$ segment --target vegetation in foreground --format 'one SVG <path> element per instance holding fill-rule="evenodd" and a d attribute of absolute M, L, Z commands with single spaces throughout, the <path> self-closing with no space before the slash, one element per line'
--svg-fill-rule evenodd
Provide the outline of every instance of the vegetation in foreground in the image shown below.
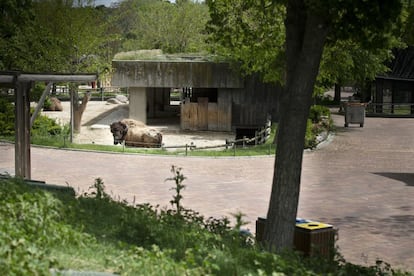
<path fill-rule="evenodd" d="M 116 201 L 106 193 L 103 181 L 99 177 L 87 192 L 75 197 L 68 192 L 35 187 L 15 178 L 0 178 L 0 197 L 2 202 L 0 209 L 0 275 L 47 275 L 67 270 L 108 272 L 124 275 L 412 275 L 406 272 L 394 271 L 389 264 L 378 261 L 375 266 L 367 267 L 347 263 L 338 253 L 333 260 L 318 258 L 306 258 L 294 252 L 287 252 L 277 255 L 264 251 L 254 242 L 254 238 L 240 230 L 244 223 L 242 213 L 235 215 L 236 223 L 232 228 L 228 219 L 205 218 L 197 212 L 184 208 L 181 204 L 185 178 L 180 168 L 172 167 L 172 176 L 167 183 L 174 183 L 172 189 L 175 193 L 172 198 L 170 210 L 147 204 L 129 204 L 124 201 Z"/>

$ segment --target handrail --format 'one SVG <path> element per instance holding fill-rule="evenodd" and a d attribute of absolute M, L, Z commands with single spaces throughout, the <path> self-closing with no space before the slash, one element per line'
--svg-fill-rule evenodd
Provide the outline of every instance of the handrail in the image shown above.
<path fill-rule="evenodd" d="M 368 103 L 366 109 L 366 113 L 370 115 L 376 115 L 374 114 L 381 115 L 388 115 L 409 116 L 414 116 L 414 103 Z"/>

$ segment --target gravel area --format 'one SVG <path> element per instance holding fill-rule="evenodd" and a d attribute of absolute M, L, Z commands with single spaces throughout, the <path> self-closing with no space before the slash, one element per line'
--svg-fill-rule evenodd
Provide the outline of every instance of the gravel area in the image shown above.
<path fill-rule="evenodd" d="M 115 104 L 99 101 L 89 101 L 82 118 L 82 124 L 80 133 L 74 135 L 74 142 L 86 144 L 90 143 L 106 145 L 113 145 L 113 138 L 108 126 L 113 122 L 128 118 L 128 104 Z M 225 144 L 225 139 L 234 140 L 236 134 L 229 132 L 193 131 L 181 131 L 178 121 L 172 123 L 167 119 L 164 121 L 160 119 L 149 126 L 160 130 L 163 136 L 163 143 L 166 147 L 177 146 L 184 146 L 193 143 L 196 147 L 201 147 L 221 145 Z M 65 124 L 70 122 L 70 107 L 69 102 L 62 102 L 63 112 L 42 112 L 42 114 L 55 119 L 61 124 Z"/>

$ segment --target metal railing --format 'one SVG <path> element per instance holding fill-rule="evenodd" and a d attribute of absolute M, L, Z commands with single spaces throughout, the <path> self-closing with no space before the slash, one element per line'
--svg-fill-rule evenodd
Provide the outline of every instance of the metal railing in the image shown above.
<path fill-rule="evenodd" d="M 375 115 L 379 116 L 384 115 L 395 116 L 399 116 L 414 117 L 414 103 L 368 103 L 366 109 L 366 114 L 369 115 Z"/>
<path fill-rule="evenodd" d="M 235 151 L 238 145 L 243 148 L 245 148 L 249 145 L 253 145 L 257 146 L 258 145 L 263 144 L 270 138 L 271 128 L 270 122 L 266 127 L 259 131 L 255 131 L 255 136 L 251 138 L 244 137 L 240 139 L 230 140 L 226 139 L 224 143 L 216 145 L 208 146 L 198 147 L 192 142 L 189 144 L 172 146 L 168 146 L 162 145 L 161 148 L 164 149 L 176 149 L 185 148 L 185 155 L 188 155 L 188 151 L 196 150 L 200 150 L 215 149 L 223 148 L 227 150 L 232 149 Z M 270 153 L 270 148 L 269 151 Z"/>

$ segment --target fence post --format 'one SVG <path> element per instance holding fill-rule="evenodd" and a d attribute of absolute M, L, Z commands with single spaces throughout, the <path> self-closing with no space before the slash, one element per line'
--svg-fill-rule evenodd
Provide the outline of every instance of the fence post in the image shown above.
<path fill-rule="evenodd" d="M 244 148 L 245 148 L 246 136 L 243 136 L 243 145 L 242 143 L 243 147 Z"/>
<path fill-rule="evenodd" d="M 255 131 L 255 146 L 257 146 L 258 142 L 258 131 Z"/>
<path fill-rule="evenodd" d="M 267 128 L 264 128 L 262 132 L 261 133 L 261 143 L 265 143 L 267 139 L 266 138 Z"/>
<path fill-rule="evenodd" d="M 185 156 L 187 156 L 188 152 L 188 144 L 186 144 L 185 147 Z"/>

